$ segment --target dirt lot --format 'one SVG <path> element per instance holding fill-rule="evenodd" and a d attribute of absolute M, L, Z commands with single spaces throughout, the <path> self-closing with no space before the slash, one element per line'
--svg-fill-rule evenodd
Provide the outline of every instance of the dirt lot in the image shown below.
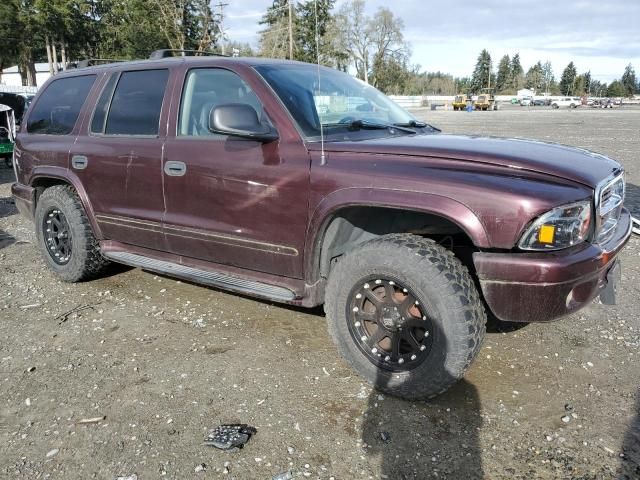
<path fill-rule="evenodd" d="M 134 269 L 114 268 L 110 276 L 87 283 L 71 285 L 58 282 L 44 267 L 34 242 L 33 226 L 18 216 L 10 198 L 11 171 L 0 167 L 0 478 L 111 479 L 136 474 L 138 479 L 173 478 L 269 479 L 275 474 L 290 470 L 296 478 L 347 479 L 500 478 L 640 478 L 639 368 L 640 364 L 640 240 L 634 237 L 623 254 L 623 285 L 618 307 L 596 304 L 555 324 L 532 324 L 516 331 L 490 331 L 480 355 L 463 382 L 438 399 L 428 403 L 412 403 L 377 394 L 342 363 L 328 337 L 322 313 L 279 306 L 172 280 Z M 629 206 L 640 214 L 640 109 L 555 111 L 517 108 L 496 112 L 418 112 L 419 116 L 449 132 L 531 137 L 589 148 L 618 158 L 628 170 Z M 255 426 L 259 431 L 241 452 L 226 453 L 201 445 L 208 430 L 221 422 L 244 422 Z M 103 421 L 86 425 L 78 423 L 81 419 L 106 416 Z"/>

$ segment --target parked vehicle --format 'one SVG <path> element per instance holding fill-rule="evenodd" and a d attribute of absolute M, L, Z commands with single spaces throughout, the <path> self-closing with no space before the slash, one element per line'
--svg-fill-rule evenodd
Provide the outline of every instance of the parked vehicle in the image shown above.
<path fill-rule="evenodd" d="M 557 100 L 553 100 L 551 104 L 552 107 L 557 109 L 563 107 L 573 108 L 577 108 L 581 103 L 581 99 L 576 97 L 567 97 Z"/>
<path fill-rule="evenodd" d="M 575 312 L 599 296 L 604 303 L 613 303 L 620 272 L 619 253 L 631 234 L 631 216 L 623 205 L 625 186 L 622 166 L 612 159 L 573 148 L 540 142 L 442 134 L 396 105 L 376 89 L 337 70 L 297 62 L 250 58 L 180 57 L 75 69 L 51 77 L 38 93 L 17 136 L 12 193 L 19 211 L 34 221 L 38 245 L 47 266 L 63 281 L 76 282 L 95 278 L 112 261 L 269 300 L 310 307 L 324 304 L 329 331 L 340 353 L 353 368 L 382 391 L 411 399 L 437 396 L 461 378 L 481 348 L 487 311 L 504 321 L 548 321 Z"/>
<path fill-rule="evenodd" d="M 12 160 L 16 130 L 15 116 L 12 108 L 6 105 L 0 104 L 0 158 L 3 158 L 6 166 L 11 168 Z"/>
<path fill-rule="evenodd" d="M 532 97 L 525 97 L 520 100 L 520 105 L 523 106 L 531 106 L 533 102 L 533 101 Z"/>
<path fill-rule="evenodd" d="M 532 103 L 533 106 L 547 106 L 551 105 L 551 101 L 549 99 L 543 98 L 545 99 L 534 99 Z"/>
<path fill-rule="evenodd" d="M 459 110 L 461 111 L 466 109 L 468 102 L 471 102 L 472 100 L 470 95 L 464 95 L 460 94 L 462 95 L 456 95 L 452 104 L 454 110 Z"/>
<path fill-rule="evenodd" d="M 495 98 L 493 90 L 489 89 L 483 89 L 482 93 L 478 95 L 476 100 L 473 105 L 475 110 L 480 110 L 484 111 L 491 110 L 498 110 L 499 108 L 498 103 Z"/>
<path fill-rule="evenodd" d="M 24 113 L 25 113 L 34 97 L 34 94 L 4 92 L 0 92 L 0 104 L 9 106 L 14 112 L 16 124 L 20 126 Z"/>

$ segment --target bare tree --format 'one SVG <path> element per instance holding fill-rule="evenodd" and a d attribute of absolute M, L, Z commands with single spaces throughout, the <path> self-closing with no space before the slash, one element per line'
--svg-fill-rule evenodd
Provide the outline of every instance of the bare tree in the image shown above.
<path fill-rule="evenodd" d="M 364 11 L 365 5 L 364 0 L 351 0 L 343 5 L 340 10 L 336 20 L 337 26 L 337 30 L 340 34 L 339 46 L 346 51 L 353 61 L 357 73 L 357 77 L 369 83 L 370 58 L 373 43 L 372 36 L 373 31 L 371 24 L 371 18 L 365 15 Z"/>

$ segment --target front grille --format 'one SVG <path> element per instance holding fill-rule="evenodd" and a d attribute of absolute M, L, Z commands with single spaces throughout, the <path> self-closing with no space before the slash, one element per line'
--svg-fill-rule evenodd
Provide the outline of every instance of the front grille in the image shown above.
<path fill-rule="evenodd" d="M 596 235 L 596 243 L 600 244 L 605 243 L 613 236 L 622 211 L 625 194 L 625 184 L 623 172 L 612 179 L 608 179 L 599 186 L 596 193 L 597 209 L 598 219 Z"/>

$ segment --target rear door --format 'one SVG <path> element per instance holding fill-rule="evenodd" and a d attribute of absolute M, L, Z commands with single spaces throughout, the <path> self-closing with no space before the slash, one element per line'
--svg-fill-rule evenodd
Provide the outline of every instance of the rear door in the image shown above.
<path fill-rule="evenodd" d="M 176 84 L 176 98 L 182 98 L 171 115 L 169 133 L 165 146 L 164 171 L 164 186 L 166 205 L 164 224 L 169 250 L 176 254 L 273 274 L 302 277 L 302 257 L 308 212 L 310 160 L 304 144 L 295 130 L 286 124 L 286 113 L 276 103 L 266 87 L 254 74 L 241 74 L 228 68 L 185 68 L 183 85 Z M 268 143 L 211 133 L 208 128 L 209 113 L 214 106 L 232 103 L 247 104 L 254 108 L 262 120 L 276 126 L 280 135 L 279 140 Z"/>
<path fill-rule="evenodd" d="M 49 175 L 55 175 L 64 178 L 67 171 L 69 159 L 69 149 L 73 146 L 74 133 L 82 107 L 97 78 L 95 74 L 72 76 L 58 78 L 47 84 L 39 95 L 36 103 L 29 116 L 27 124 L 21 127 L 21 131 L 26 133 L 18 133 L 16 151 L 21 153 L 16 164 L 21 180 L 28 182 L 33 173 L 46 168 Z"/>
<path fill-rule="evenodd" d="M 162 184 L 162 150 L 166 130 L 161 127 L 161 119 L 168 113 L 168 103 L 164 99 L 170 75 L 169 69 L 164 68 L 135 70 L 111 73 L 105 80 L 93 114 L 88 120 L 86 129 L 78 138 L 71 150 L 71 168 L 80 179 L 85 188 L 104 238 L 153 249 L 166 250 L 161 224 L 164 207 Z"/>

